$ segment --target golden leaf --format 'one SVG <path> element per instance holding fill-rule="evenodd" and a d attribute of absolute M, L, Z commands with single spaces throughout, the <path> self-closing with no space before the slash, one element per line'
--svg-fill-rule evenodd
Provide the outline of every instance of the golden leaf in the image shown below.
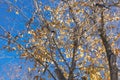
<path fill-rule="evenodd" d="M 79 57 L 83 57 L 84 55 L 85 54 L 81 52 L 79 55 Z"/>
<path fill-rule="evenodd" d="M 120 38 L 120 33 L 113 39 L 116 41 Z"/>
<path fill-rule="evenodd" d="M 93 80 L 98 80 L 96 75 L 91 73 L 90 75 L 90 79 Z"/>
<path fill-rule="evenodd" d="M 114 49 L 114 51 L 115 55 L 119 55 L 120 53 L 120 49 Z"/>
<path fill-rule="evenodd" d="M 70 58 L 70 54 L 66 54 L 66 58 Z"/>
<path fill-rule="evenodd" d="M 74 2 L 73 4 L 73 8 L 74 7 L 78 6 L 79 3 L 78 2 Z"/>
<path fill-rule="evenodd" d="M 34 71 L 35 70 L 36 70 L 35 66 L 34 68 L 30 69 Z"/>
<path fill-rule="evenodd" d="M 63 75 L 66 77 L 68 77 L 68 73 L 66 72 L 65 71 Z"/>
<path fill-rule="evenodd" d="M 31 70 L 30 66 L 29 68 L 28 66 L 28 72 L 32 71 Z"/>
<path fill-rule="evenodd" d="M 28 34 L 33 34 L 33 32 L 35 31 L 32 30 L 28 31 Z"/>
<path fill-rule="evenodd" d="M 77 8 L 76 13 L 78 13 L 82 10 L 78 9 Z"/>
<path fill-rule="evenodd" d="M 18 15 L 19 13 L 18 9 L 15 13 Z"/>
<path fill-rule="evenodd" d="M 28 53 L 24 52 L 26 53 L 21 54 L 21 57 L 27 57 L 28 55 Z"/>
<path fill-rule="evenodd" d="M 78 46 L 78 50 L 79 48 L 82 52 L 83 50 L 82 46 Z"/>
<path fill-rule="evenodd" d="M 19 44 L 18 43 L 17 47 L 20 51 L 22 48 L 23 47 Z"/>
<path fill-rule="evenodd" d="M 72 19 L 69 19 L 65 21 L 67 22 L 65 23 L 70 24 L 73 20 Z"/>
<path fill-rule="evenodd" d="M 44 9 L 47 10 L 51 10 L 50 6 L 45 6 Z"/>

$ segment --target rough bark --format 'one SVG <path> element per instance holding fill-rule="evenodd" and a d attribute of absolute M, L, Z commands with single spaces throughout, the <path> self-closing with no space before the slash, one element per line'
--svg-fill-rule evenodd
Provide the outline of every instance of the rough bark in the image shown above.
<path fill-rule="evenodd" d="M 63 75 L 63 74 L 60 69 L 55 69 L 55 73 L 56 73 L 59 80 L 66 80 L 64 76 Z"/>
<path fill-rule="evenodd" d="M 101 38 L 106 51 L 108 62 L 110 73 L 110 79 L 113 80 L 118 80 L 118 72 L 116 62 L 116 56 L 112 51 L 111 47 L 107 40 L 107 36 L 104 28 L 104 14 L 102 13 L 104 13 L 102 10 L 101 15 L 101 25 L 99 29 L 100 35 Z"/>

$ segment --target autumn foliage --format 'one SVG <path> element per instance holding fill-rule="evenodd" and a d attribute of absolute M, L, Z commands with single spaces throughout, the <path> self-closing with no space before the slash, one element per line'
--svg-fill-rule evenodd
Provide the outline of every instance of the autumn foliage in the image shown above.
<path fill-rule="evenodd" d="M 117 76 L 118 72 L 117 62 L 116 60 L 119 55 L 120 51 L 120 49 L 118 43 L 120 43 L 120 33 L 119 24 L 118 26 L 113 23 L 117 23 L 116 24 L 120 21 L 119 12 L 120 14 L 120 2 L 119 0 L 115 2 L 110 1 L 96 0 L 60 0 L 56 1 L 52 0 L 48 0 L 49 3 L 54 5 L 54 6 L 42 4 L 42 2 L 38 0 L 33 0 L 34 10 L 32 17 L 27 21 L 25 25 L 26 29 L 18 35 L 16 36 L 12 36 L 12 34 L 7 32 L 5 36 L 2 36 L 8 41 L 8 45 L 3 47 L 4 49 L 15 50 L 20 54 L 20 58 L 23 58 L 34 61 L 34 68 L 28 68 L 28 72 L 36 71 L 40 74 L 34 77 L 35 80 L 92 80 L 112 80 L 116 77 L 117 78 L 113 80 L 118 80 Z M 114 6 L 116 10 L 117 11 L 113 12 L 112 13 Z M 17 12 L 16 14 L 21 14 L 21 12 Z M 36 21 L 38 25 L 34 25 L 35 23 Z M 111 74 L 115 72 L 115 75 Z"/>

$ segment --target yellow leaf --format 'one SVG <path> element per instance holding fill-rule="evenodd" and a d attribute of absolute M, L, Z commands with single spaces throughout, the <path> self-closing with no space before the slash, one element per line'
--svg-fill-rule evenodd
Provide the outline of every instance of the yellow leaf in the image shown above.
<path fill-rule="evenodd" d="M 18 9 L 15 13 L 18 15 L 19 13 Z"/>
<path fill-rule="evenodd" d="M 115 55 L 119 55 L 120 53 L 120 49 L 114 49 L 114 53 Z"/>
<path fill-rule="evenodd" d="M 98 80 L 96 75 L 91 73 L 90 75 L 90 79 L 93 80 Z"/>
<path fill-rule="evenodd" d="M 45 6 L 44 9 L 47 10 L 51 10 L 50 6 Z"/>
<path fill-rule="evenodd" d="M 36 70 L 35 66 L 34 68 L 30 69 L 34 71 L 35 70 Z"/>
<path fill-rule="evenodd" d="M 84 9 L 82 9 L 81 12 L 84 13 Z"/>
<path fill-rule="evenodd" d="M 78 2 L 74 2 L 73 4 L 73 8 L 74 7 L 78 6 L 79 3 Z"/>
<path fill-rule="evenodd" d="M 79 9 L 77 9 L 76 12 L 77 13 L 81 12 L 81 10 Z"/>
<path fill-rule="evenodd" d="M 80 46 L 78 46 L 78 49 L 82 50 L 84 49 Z"/>
<path fill-rule="evenodd" d="M 29 68 L 28 66 L 28 72 L 32 71 L 31 70 L 30 66 Z"/>
<path fill-rule="evenodd" d="M 35 31 L 32 30 L 28 31 L 28 34 L 33 34 L 34 32 Z"/>
<path fill-rule="evenodd" d="M 26 53 L 21 54 L 21 57 L 27 57 L 28 55 L 28 53 L 24 52 Z"/>
<path fill-rule="evenodd" d="M 70 54 L 66 54 L 66 58 L 70 58 Z"/>
<path fill-rule="evenodd" d="M 85 54 L 81 52 L 79 55 L 79 57 L 83 57 L 84 55 Z"/>
<path fill-rule="evenodd" d="M 65 23 L 70 24 L 73 20 L 72 19 L 69 19 L 65 21 L 67 22 Z"/>
<path fill-rule="evenodd" d="M 114 40 L 117 41 L 120 37 L 120 32 L 115 38 Z"/>
<path fill-rule="evenodd" d="M 23 47 L 19 44 L 18 43 L 17 47 L 20 51 L 22 48 Z"/>
<path fill-rule="evenodd" d="M 64 75 L 66 77 L 68 77 L 68 73 L 64 72 L 63 76 Z"/>

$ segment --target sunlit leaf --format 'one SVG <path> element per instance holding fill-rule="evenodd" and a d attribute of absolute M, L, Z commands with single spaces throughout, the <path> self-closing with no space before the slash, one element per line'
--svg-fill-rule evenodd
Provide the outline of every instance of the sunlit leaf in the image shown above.
<path fill-rule="evenodd" d="M 15 13 L 18 15 L 19 13 L 19 11 L 17 9 Z"/>
<path fill-rule="evenodd" d="M 44 9 L 47 10 L 51 10 L 50 6 L 45 6 Z"/>

